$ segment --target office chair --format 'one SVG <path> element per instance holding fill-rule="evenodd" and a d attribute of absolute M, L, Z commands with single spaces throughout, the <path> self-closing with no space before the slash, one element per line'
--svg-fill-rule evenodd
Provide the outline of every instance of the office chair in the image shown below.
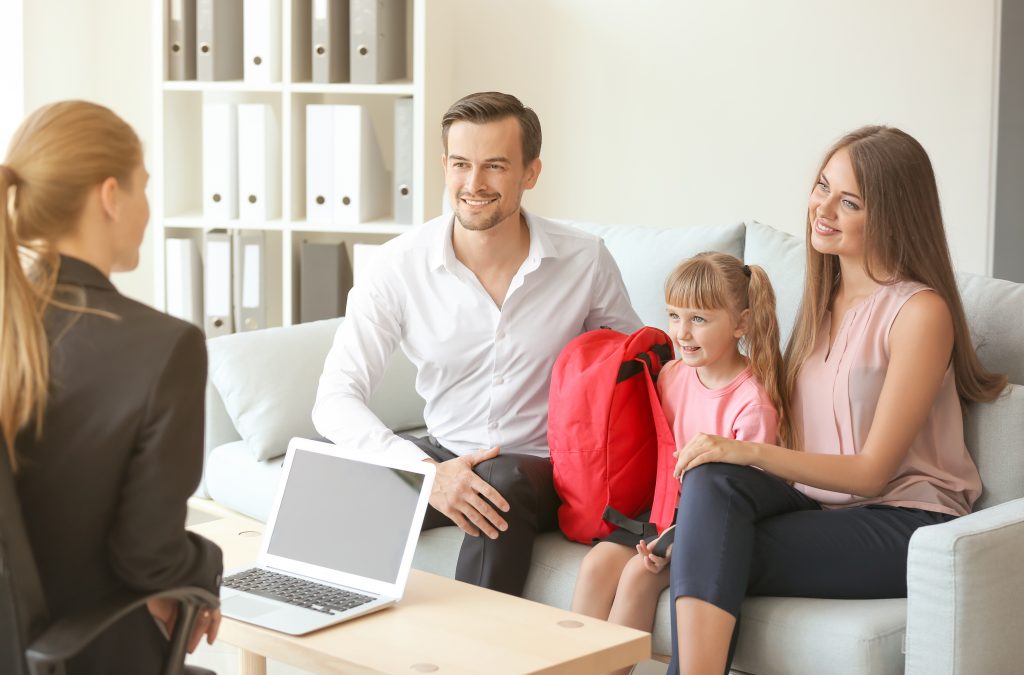
<path fill-rule="evenodd" d="M 6 447 L 0 442 L 0 672 L 12 675 L 64 675 L 65 661 L 78 653 L 113 624 L 151 599 L 167 598 L 179 601 L 179 610 L 166 661 L 162 670 L 163 675 L 214 675 L 212 671 L 184 664 L 187 644 L 200 608 L 219 606 L 219 598 L 202 588 L 182 587 L 146 594 L 123 593 L 109 598 L 102 604 L 73 616 L 59 617 L 51 621 L 33 555 L 26 532 Z"/>

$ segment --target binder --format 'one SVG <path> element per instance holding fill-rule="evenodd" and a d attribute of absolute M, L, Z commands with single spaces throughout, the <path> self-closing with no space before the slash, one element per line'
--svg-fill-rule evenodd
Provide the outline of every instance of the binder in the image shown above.
<path fill-rule="evenodd" d="M 199 250 L 193 239 L 170 237 L 165 241 L 166 309 L 168 314 L 195 324 L 202 329 L 204 322 L 203 299 L 203 270 Z"/>
<path fill-rule="evenodd" d="M 347 82 L 349 77 L 349 0 L 312 0 L 312 81 L 318 83 Z"/>
<path fill-rule="evenodd" d="M 206 337 L 213 337 L 232 333 L 234 329 L 232 313 L 232 244 L 230 232 L 224 230 L 212 230 L 206 233 L 205 249 L 204 282 L 205 289 L 204 298 Z"/>
<path fill-rule="evenodd" d="M 333 107 L 334 119 L 334 134 L 333 217 L 332 222 L 337 225 L 347 226 L 354 225 L 378 218 L 386 214 L 390 203 L 389 194 L 390 181 L 384 166 L 379 146 L 366 108 L 359 105 L 337 105 Z"/>
<path fill-rule="evenodd" d="M 243 70 L 244 80 L 248 82 L 268 83 L 281 81 L 281 0 L 244 0 L 243 11 L 243 49 L 244 65 Z"/>
<path fill-rule="evenodd" d="M 393 209 L 394 221 L 399 224 L 412 224 L 413 184 L 413 98 L 397 98 L 394 107 L 394 150 Z"/>
<path fill-rule="evenodd" d="M 197 80 L 204 81 L 239 80 L 243 77 L 243 47 L 242 43 L 243 21 L 243 9 L 242 0 L 197 0 L 196 41 Z"/>
<path fill-rule="evenodd" d="M 351 83 L 375 84 L 406 78 L 406 0 L 351 0 Z"/>
<path fill-rule="evenodd" d="M 240 220 L 251 221 L 266 221 L 280 217 L 281 188 L 276 169 L 281 165 L 280 156 L 279 128 L 273 107 L 268 104 L 239 104 L 237 108 L 238 143 L 238 212 Z"/>
<path fill-rule="evenodd" d="M 333 216 L 332 198 L 334 133 L 333 106 L 316 104 L 306 106 L 306 218 L 309 223 L 322 224 L 331 224 Z"/>
<path fill-rule="evenodd" d="M 249 331 L 267 327 L 266 294 L 266 267 L 264 237 L 263 232 L 238 233 L 235 248 L 234 270 L 236 274 L 234 279 L 235 299 L 235 325 L 238 331 Z"/>
<path fill-rule="evenodd" d="M 353 266 L 353 285 L 360 284 L 366 277 L 374 265 L 374 259 L 381 245 L 354 243 L 352 246 L 353 253 L 352 258 Z"/>
<path fill-rule="evenodd" d="M 196 80 L 196 0 L 169 0 L 168 7 L 168 33 L 167 37 L 168 53 L 168 80 Z"/>
<path fill-rule="evenodd" d="M 300 246 L 300 278 L 299 291 L 300 323 L 344 316 L 348 290 L 352 284 L 344 242 L 326 243 L 311 242 L 303 240 Z"/>
<path fill-rule="evenodd" d="M 202 170 L 203 198 L 203 213 L 205 218 L 223 221 L 238 218 L 238 191 L 237 110 L 235 104 L 225 103 L 204 103 L 202 110 L 203 125 L 202 130 L 203 153 Z"/>

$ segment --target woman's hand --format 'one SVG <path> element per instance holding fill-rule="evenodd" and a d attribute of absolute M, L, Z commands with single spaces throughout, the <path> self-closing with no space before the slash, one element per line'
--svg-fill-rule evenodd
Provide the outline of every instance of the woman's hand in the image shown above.
<path fill-rule="evenodd" d="M 714 435 L 702 433 L 698 433 L 681 449 L 673 453 L 678 459 L 673 473 L 674 477 L 681 480 L 683 473 L 688 470 L 705 463 L 714 462 L 727 463 L 741 465 L 748 465 L 752 463 L 751 445 L 745 442 Z"/>
<path fill-rule="evenodd" d="M 188 653 L 193 653 L 204 635 L 207 636 L 207 642 L 212 645 L 218 632 L 221 619 L 221 613 L 219 609 L 202 608 L 199 611 L 187 649 Z M 158 598 L 147 601 L 147 609 L 162 628 L 162 631 L 168 639 L 173 632 L 178 612 L 178 601 L 167 598 Z"/>
<path fill-rule="evenodd" d="M 662 571 L 670 562 L 672 547 L 670 543 L 665 557 L 661 557 L 653 554 L 651 550 L 661 537 L 651 542 L 650 548 L 645 541 L 641 540 L 637 545 L 637 552 L 642 558 L 645 568 L 651 573 L 656 574 Z"/>

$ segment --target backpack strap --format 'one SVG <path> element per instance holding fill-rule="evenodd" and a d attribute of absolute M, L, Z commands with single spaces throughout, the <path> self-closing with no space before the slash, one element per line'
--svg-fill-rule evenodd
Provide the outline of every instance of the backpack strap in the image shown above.
<path fill-rule="evenodd" d="M 602 516 L 604 520 L 614 525 L 640 537 L 646 540 L 659 536 L 653 523 L 633 519 L 626 516 L 611 506 L 606 506 Z"/>

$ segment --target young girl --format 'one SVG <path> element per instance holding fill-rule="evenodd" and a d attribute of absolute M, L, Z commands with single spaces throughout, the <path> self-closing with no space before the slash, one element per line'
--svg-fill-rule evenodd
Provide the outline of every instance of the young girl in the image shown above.
<path fill-rule="evenodd" d="M 781 359 L 774 293 L 764 269 L 745 265 L 733 256 L 721 253 L 702 253 L 682 262 L 669 276 L 664 290 L 669 322 L 668 330 L 681 358 L 665 365 L 657 381 L 659 396 L 679 449 L 696 434 L 702 432 L 751 441 L 773 443 L 789 423 L 779 381 Z M 617 529 L 590 551 L 582 563 L 572 605 L 574 611 L 643 630 L 651 631 L 658 598 L 669 585 L 668 558 L 654 555 L 646 543 L 624 529 Z"/>

